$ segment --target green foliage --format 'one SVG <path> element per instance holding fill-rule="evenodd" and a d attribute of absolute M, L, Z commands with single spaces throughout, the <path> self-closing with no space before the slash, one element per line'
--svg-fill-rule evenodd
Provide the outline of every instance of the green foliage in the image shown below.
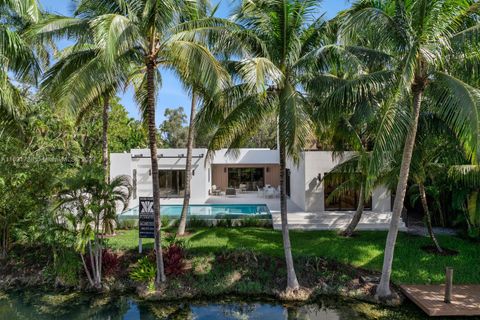
<path fill-rule="evenodd" d="M 135 281 L 141 282 L 145 282 L 149 283 L 154 280 L 156 273 L 156 268 L 154 263 L 150 260 L 148 256 L 146 256 L 139 259 L 136 264 L 133 268 L 130 273 L 130 278 Z"/>
<path fill-rule="evenodd" d="M 455 269 L 455 281 L 459 284 L 480 284 L 480 276 L 473 266 L 477 263 L 480 252 L 480 246 L 473 241 L 446 235 L 438 235 L 438 240 L 442 243 L 442 247 L 458 251 L 459 255 L 454 257 L 434 255 L 425 253 L 421 248 L 432 243 L 429 238 L 400 233 L 396 245 L 392 278 L 395 283 L 430 284 L 444 284 L 445 267 L 449 266 Z M 352 238 L 345 238 L 332 231 L 291 231 L 292 250 L 295 260 L 304 257 L 320 257 L 356 267 L 380 272 L 382 267 L 386 232 L 374 232 L 364 231 Z M 242 248 L 249 248 L 242 250 L 253 262 L 255 257 L 261 254 L 281 258 L 283 254 L 281 233 L 272 229 L 258 228 L 204 228 L 194 230 L 187 236 L 189 255 L 206 254 L 210 255 Z M 113 249 L 127 249 L 136 250 L 138 231 L 131 230 L 110 239 L 110 243 Z M 199 274 L 214 277 L 215 273 L 209 271 L 216 266 L 215 260 L 198 258 L 195 264 Z M 152 242 L 148 242 L 143 249 L 152 248 Z M 252 254 L 244 252 L 249 250 Z"/>
<path fill-rule="evenodd" d="M 74 251 L 70 250 L 61 250 L 55 257 L 54 267 L 56 276 L 65 284 L 68 286 L 74 286 L 78 284 L 80 271 L 82 267 L 80 259 L 78 255 Z"/>
<path fill-rule="evenodd" d="M 187 221 L 187 226 L 190 228 L 209 227 L 209 224 L 207 220 L 198 218 L 194 216 L 191 216 Z"/>
<path fill-rule="evenodd" d="M 123 230 L 129 230 L 136 229 L 138 226 L 138 220 L 134 219 L 123 219 L 118 221 L 117 228 Z"/>
<path fill-rule="evenodd" d="M 240 219 L 240 223 L 239 221 L 241 227 L 261 227 L 268 228 L 272 227 L 272 223 L 271 220 L 267 219 L 262 219 L 255 217 L 246 217 L 248 218 L 244 218 Z"/>
<path fill-rule="evenodd" d="M 188 127 L 184 126 L 187 124 L 187 116 L 184 111 L 183 107 L 180 107 L 176 109 L 171 109 L 167 108 L 164 113 L 164 117 L 166 118 L 160 126 L 159 131 L 165 148 L 186 148 L 187 143 L 188 131 Z"/>

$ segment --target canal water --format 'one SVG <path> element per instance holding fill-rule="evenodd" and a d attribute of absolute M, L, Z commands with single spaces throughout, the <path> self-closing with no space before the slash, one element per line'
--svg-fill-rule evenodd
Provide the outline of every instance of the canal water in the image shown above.
<path fill-rule="evenodd" d="M 16 320 L 31 319 L 41 320 L 45 319 L 74 320 L 92 319 L 99 320 L 110 320 L 123 319 L 127 320 L 148 319 L 202 319 L 217 320 L 257 319 L 262 320 L 293 319 L 316 320 L 381 319 L 421 319 L 425 318 L 420 312 L 408 306 L 401 309 L 393 309 L 383 308 L 366 303 L 354 302 L 349 302 L 333 299 L 320 300 L 316 303 L 304 304 L 284 304 L 272 301 L 244 301 L 237 299 L 229 299 L 206 302 L 195 301 L 188 302 L 165 303 L 142 301 L 129 296 L 98 296 L 69 293 L 60 294 L 56 293 L 22 292 L 24 293 L 0 293 L 0 319 Z"/>

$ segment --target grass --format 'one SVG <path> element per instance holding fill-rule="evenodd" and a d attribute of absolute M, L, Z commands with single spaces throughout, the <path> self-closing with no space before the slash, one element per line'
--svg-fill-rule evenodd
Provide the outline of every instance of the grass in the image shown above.
<path fill-rule="evenodd" d="M 480 258 L 480 244 L 450 236 L 438 236 L 441 246 L 459 251 L 458 256 L 438 256 L 425 253 L 420 247 L 430 244 L 430 238 L 421 237 L 400 233 L 398 237 L 394 260 L 392 278 L 395 283 L 416 284 L 442 283 L 444 279 L 444 271 L 447 266 L 454 268 L 454 282 L 460 284 L 480 284 L 480 273 L 478 269 Z M 360 232 L 355 238 L 347 238 L 339 237 L 335 232 L 323 231 L 291 231 L 291 239 L 294 256 L 318 256 L 338 261 L 342 263 L 370 270 L 380 271 L 383 263 L 383 251 L 387 232 Z M 276 256 L 283 256 L 283 250 L 280 232 L 263 228 L 205 228 L 192 231 L 188 237 L 189 251 L 193 253 L 207 253 L 218 252 L 225 249 L 248 248 L 267 255 Z M 119 235 L 108 240 L 109 245 L 114 249 L 126 250 L 138 248 L 138 230 L 119 231 Z M 151 248 L 153 243 L 152 239 L 143 239 L 144 248 Z"/>

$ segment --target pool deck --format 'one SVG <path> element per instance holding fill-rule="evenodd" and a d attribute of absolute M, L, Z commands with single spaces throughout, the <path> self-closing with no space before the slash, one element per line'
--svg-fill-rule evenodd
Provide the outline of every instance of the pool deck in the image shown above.
<path fill-rule="evenodd" d="M 400 287 L 403 293 L 426 313 L 430 316 L 480 316 L 480 285 L 454 285 L 452 289 L 452 298 L 451 303 L 445 303 L 444 300 L 445 285 L 401 285 Z"/>
<path fill-rule="evenodd" d="M 288 198 L 287 203 L 289 228 L 293 230 L 340 230 L 346 228 L 351 220 L 354 212 L 346 211 L 305 212 Z M 239 193 L 235 196 L 210 196 L 206 201 L 202 200 L 191 199 L 191 204 L 266 204 L 269 208 L 272 215 L 273 228 L 276 230 L 281 230 L 280 205 L 280 198 L 265 198 L 257 194 L 257 192 L 247 192 L 245 193 Z M 391 219 L 391 212 L 379 212 L 365 211 L 357 228 L 359 230 L 388 230 Z M 162 199 L 161 204 L 182 204 L 184 199 Z M 405 224 L 401 220 L 400 227 L 400 231 L 406 231 Z"/>

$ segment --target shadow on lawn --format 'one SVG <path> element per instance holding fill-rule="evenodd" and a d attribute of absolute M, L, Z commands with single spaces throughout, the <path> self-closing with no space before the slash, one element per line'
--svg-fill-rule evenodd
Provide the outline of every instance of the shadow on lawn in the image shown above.
<path fill-rule="evenodd" d="M 440 283 L 444 282 L 444 271 L 447 266 L 455 268 L 455 281 L 460 284 L 469 283 L 480 283 L 480 275 L 471 268 L 474 262 L 480 255 L 480 247 L 459 238 L 448 236 L 438 238 L 443 246 L 460 251 L 459 255 L 455 257 L 438 256 L 425 253 L 420 249 L 422 245 L 430 244 L 430 238 L 400 233 L 398 239 L 395 251 L 392 279 L 397 283 L 419 284 Z M 386 232 L 375 232 L 363 231 L 353 238 L 345 238 L 338 236 L 335 232 L 323 231 L 290 231 L 293 253 L 296 260 L 302 257 L 321 257 L 368 270 L 380 271 L 383 263 L 383 252 L 385 244 Z M 200 254 L 216 253 L 225 249 L 248 249 L 258 253 L 283 258 L 283 250 L 281 233 L 272 229 L 258 228 L 217 228 L 190 229 L 191 235 L 188 239 L 190 252 Z M 143 249 L 148 250 L 152 248 L 152 243 L 145 244 Z"/>

